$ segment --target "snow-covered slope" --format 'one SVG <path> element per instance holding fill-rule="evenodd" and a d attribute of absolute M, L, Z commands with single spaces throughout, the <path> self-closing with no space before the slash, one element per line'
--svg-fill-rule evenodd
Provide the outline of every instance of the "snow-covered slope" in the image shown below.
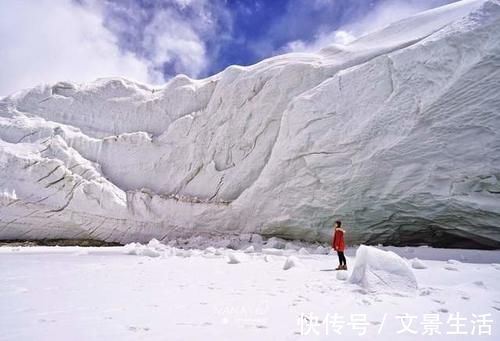
<path fill-rule="evenodd" d="M 180 75 L 159 89 L 121 79 L 104 79 L 81 85 L 64 82 L 27 89 L 0 101 L 0 238 L 90 238 L 125 242 L 220 234 L 238 236 L 253 233 L 311 240 L 329 241 L 331 221 L 340 218 L 346 222 L 352 242 L 400 244 L 417 243 L 451 246 L 500 247 L 500 0 L 466 0 L 410 17 L 344 46 L 331 46 L 315 54 L 289 54 L 272 58 L 249 67 L 233 66 L 205 80 L 193 80 Z"/>

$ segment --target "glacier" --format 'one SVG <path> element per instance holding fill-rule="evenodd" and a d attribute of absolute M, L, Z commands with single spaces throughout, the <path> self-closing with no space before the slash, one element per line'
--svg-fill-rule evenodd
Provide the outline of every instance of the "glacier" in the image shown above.
<path fill-rule="evenodd" d="M 219 237 L 240 238 L 254 235 L 325 242 L 330 241 L 332 222 L 340 218 L 347 226 L 349 243 L 485 248 L 500 248 L 500 34 L 500 0 L 464 0 L 408 17 L 346 45 L 332 45 L 314 53 L 292 53 L 270 58 L 249 67 L 232 66 L 206 79 L 194 80 L 179 74 L 162 87 L 156 87 L 120 78 L 104 78 L 85 85 L 68 82 L 41 85 L 0 98 L 0 239 L 88 238 L 122 243 L 197 237 Z"/>

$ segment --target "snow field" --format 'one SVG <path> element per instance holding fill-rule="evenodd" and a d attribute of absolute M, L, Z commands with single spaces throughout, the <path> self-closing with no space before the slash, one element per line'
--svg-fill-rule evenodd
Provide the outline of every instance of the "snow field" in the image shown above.
<path fill-rule="evenodd" d="M 114 339 L 127 340 L 230 340 L 303 340 L 307 331 L 307 321 L 317 321 L 318 334 L 309 335 L 315 339 L 330 340 L 334 334 L 326 334 L 332 315 L 337 314 L 344 318 L 343 336 L 355 338 L 360 332 L 347 324 L 353 316 L 365 316 L 367 325 L 365 339 L 386 340 L 389 336 L 399 340 L 421 340 L 424 327 L 420 324 L 427 314 L 437 315 L 442 323 L 443 333 L 448 326 L 447 319 L 457 311 L 468 318 L 467 329 L 470 334 L 472 314 L 489 314 L 494 321 L 492 340 L 498 337 L 498 322 L 500 318 L 500 253 L 496 251 L 478 251 L 477 258 L 497 259 L 489 263 L 462 262 L 454 265 L 458 271 L 447 271 L 448 262 L 421 257 L 428 268 L 412 271 L 419 287 L 413 291 L 402 291 L 399 285 L 408 286 L 407 270 L 411 271 L 411 258 L 404 258 L 370 247 L 346 250 L 349 271 L 332 271 L 337 265 L 337 256 L 313 253 L 317 246 L 306 248 L 310 254 L 302 255 L 299 247 L 285 251 L 287 255 L 258 252 L 244 252 L 249 246 L 236 250 L 213 246 L 202 249 L 181 249 L 154 241 L 144 245 L 94 248 L 68 247 L 0 247 L 0 320 L 2 340 L 52 340 L 57 339 L 90 340 Z M 406 313 L 418 316 L 412 327 L 420 334 L 397 333 L 402 327 L 396 316 Z M 457 250 L 422 248 L 432 254 L 439 254 L 441 258 L 454 259 Z M 370 286 L 352 283 L 353 274 L 361 264 L 365 267 L 363 278 Z M 383 276 L 385 283 L 399 286 L 372 285 L 372 273 Z M 420 254 L 420 248 L 391 248 L 398 253 Z M 455 340 L 454 336 L 444 333 L 436 339 Z M 302 265 L 283 269 L 291 260 Z M 227 264 L 234 255 L 240 263 Z M 377 333 L 382 324 L 382 334 Z"/>

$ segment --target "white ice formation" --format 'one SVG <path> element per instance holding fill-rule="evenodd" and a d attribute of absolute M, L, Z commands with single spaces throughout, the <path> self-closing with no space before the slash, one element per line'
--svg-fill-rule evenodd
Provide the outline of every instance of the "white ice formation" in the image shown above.
<path fill-rule="evenodd" d="M 452 246 L 500 247 L 500 0 L 464 0 L 407 18 L 345 46 L 330 46 L 314 54 L 288 54 L 268 59 L 249 67 L 232 66 L 208 79 L 194 80 L 180 75 L 159 89 L 123 79 L 102 79 L 90 84 L 61 83 L 40 86 L 0 99 L 0 239 L 87 238 L 121 242 L 144 242 L 154 238 L 164 241 L 180 237 L 255 234 L 293 239 L 329 241 L 332 221 L 340 218 L 348 225 L 350 242 Z"/>

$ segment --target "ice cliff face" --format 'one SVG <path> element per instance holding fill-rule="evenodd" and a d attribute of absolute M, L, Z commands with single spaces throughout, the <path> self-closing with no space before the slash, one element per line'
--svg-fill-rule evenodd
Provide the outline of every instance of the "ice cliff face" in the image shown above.
<path fill-rule="evenodd" d="M 0 239 L 91 238 L 121 242 L 223 234 L 228 236 L 255 233 L 310 240 L 329 241 L 332 221 L 339 218 L 346 222 L 351 242 L 483 247 L 500 247 L 500 33 L 500 0 L 474 0 L 455 3 L 408 18 L 345 46 L 333 46 L 314 54 L 289 54 L 269 59 L 249 67 L 233 66 L 210 78 L 195 81 L 180 75 L 159 89 L 121 79 L 103 79 L 84 86 L 65 82 L 25 90 L 0 100 Z"/>

